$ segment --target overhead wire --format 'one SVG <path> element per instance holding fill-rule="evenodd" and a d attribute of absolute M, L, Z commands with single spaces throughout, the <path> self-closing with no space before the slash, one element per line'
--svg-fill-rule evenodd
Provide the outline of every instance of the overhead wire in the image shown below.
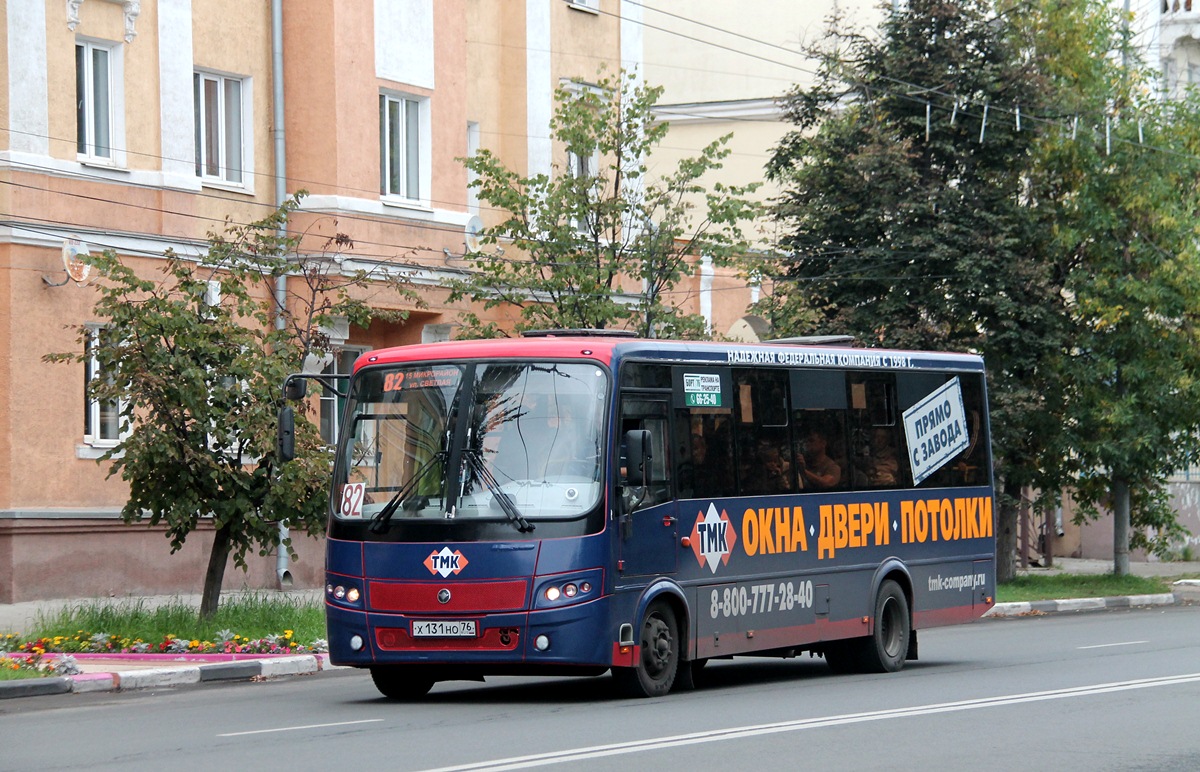
<path fill-rule="evenodd" d="M 775 60 L 664 27 L 653 25 L 641 20 L 630 20 L 612 12 L 601 10 L 603 14 L 627 21 L 632 21 L 645 27 L 744 56 L 768 62 L 809 74 L 815 74 L 814 70 L 804 66 Z M 776 44 L 675 14 L 634 0 L 624 0 L 644 9 L 670 17 L 683 20 L 733 37 L 788 53 L 803 56 L 803 52 L 796 51 Z M 973 116 L 966 106 L 961 106 L 957 96 L 934 87 L 926 87 L 896 79 L 889 78 L 896 85 L 919 90 L 917 95 L 907 92 L 880 90 L 882 94 L 921 102 L 920 95 L 930 95 L 954 100 L 954 111 L 966 118 Z M 227 195 L 209 192 L 203 189 L 199 192 L 188 191 L 193 195 L 213 198 L 239 205 L 274 209 L 273 205 L 242 197 L 243 194 L 233 193 Z M 457 234 L 461 232 L 458 228 L 419 221 L 405 221 L 404 226 L 412 229 Z M 330 213 L 331 217 L 341 220 L 375 222 L 388 219 L 386 215 L 375 216 L 348 212 L 339 211 Z M 356 244 L 397 248 L 437 254 L 443 250 L 423 245 L 410 245 L 357 241 Z M 205 220 L 211 222 L 226 222 L 226 220 L 191 213 L 137 205 L 141 208 L 175 216 Z M 74 192 L 42 189 L 31 186 L 24 186 L 50 193 L 73 196 L 88 200 L 100 200 L 109 203 L 122 203 Z M 133 186 L 155 191 L 163 191 L 160 186 L 121 181 L 116 184 Z M 1027 113 L 1023 115 L 1028 122 L 1059 123 L 1054 119 L 1048 119 Z M 171 160 L 189 164 L 194 159 L 175 159 L 144 153 L 135 154 L 160 160 Z M 364 253 L 355 253 L 350 257 L 367 259 L 374 257 L 389 259 L 393 256 Z M 25 168 L 54 171 L 48 167 L 43 167 L 18 161 L 9 163 Z M 332 185 L 334 189 L 362 193 L 368 191 L 344 185 Z M 1133 142 L 1117 137 L 1115 141 L 1144 146 L 1151 150 L 1160 149 L 1143 142 Z M 91 175 L 90 179 L 103 182 L 116 182 L 110 178 L 100 175 Z M 457 206 L 461 202 L 448 202 L 431 200 L 430 202 Z M 991 105 L 990 109 L 1003 113 L 1007 111 L 1001 106 Z M 252 174 L 272 178 L 271 174 L 256 171 Z M 20 186 L 22 184 L 6 180 L 0 180 L 7 184 Z M 45 137 L 50 140 L 69 141 L 62 138 Z M 301 210 L 307 214 L 320 214 L 315 211 Z M 307 184 L 320 185 L 325 184 L 308 181 Z M 487 133 L 500 135 L 499 131 Z M 250 223 L 234 223 L 246 226 Z M 300 180 L 299 184 L 304 185 L 306 181 Z M 83 227 L 75 223 L 73 227 Z"/>

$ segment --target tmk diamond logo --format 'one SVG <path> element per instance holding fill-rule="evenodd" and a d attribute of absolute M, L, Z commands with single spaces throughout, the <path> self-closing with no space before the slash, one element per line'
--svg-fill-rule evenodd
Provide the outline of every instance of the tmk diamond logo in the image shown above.
<path fill-rule="evenodd" d="M 448 547 L 444 547 L 439 551 L 433 551 L 424 561 L 425 567 L 433 574 L 438 574 L 444 578 L 452 574 L 458 575 L 468 564 L 467 558 L 458 550 L 451 552 Z"/>
<path fill-rule="evenodd" d="M 707 512 L 699 513 L 691 535 L 691 546 L 701 567 L 707 564 L 711 572 L 715 574 L 718 564 L 727 565 L 737 537 L 727 513 L 723 510 L 718 514 L 714 504 L 710 503 Z"/>

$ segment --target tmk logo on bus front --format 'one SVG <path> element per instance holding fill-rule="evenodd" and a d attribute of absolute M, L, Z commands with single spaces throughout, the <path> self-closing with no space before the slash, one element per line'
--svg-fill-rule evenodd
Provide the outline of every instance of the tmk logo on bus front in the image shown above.
<path fill-rule="evenodd" d="M 691 535 L 691 546 L 700 565 L 707 565 L 711 572 L 715 574 L 718 564 L 727 565 L 737 537 L 726 511 L 717 512 L 714 504 L 710 503 L 707 512 L 699 513 Z"/>
<path fill-rule="evenodd" d="M 451 552 L 448 547 L 444 547 L 439 551 L 434 551 L 423 562 L 424 566 L 433 574 L 438 574 L 444 578 L 452 574 L 458 575 L 468 564 L 467 558 L 458 550 Z"/>

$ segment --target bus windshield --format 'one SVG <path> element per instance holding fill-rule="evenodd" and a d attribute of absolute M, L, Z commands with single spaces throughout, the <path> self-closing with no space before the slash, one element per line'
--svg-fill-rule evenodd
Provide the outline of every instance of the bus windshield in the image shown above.
<path fill-rule="evenodd" d="M 335 515 L 342 519 L 368 519 L 377 530 L 404 519 L 508 519 L 519 531 L 532 531 L 539 519 L 579 518 L 598 504 L 601 495 L 602 421 L 609 383 L 601 366 L 586 363 L 508 362 L 500 363 L 413 365 L 362 369 L 351 384 L 349 408 L 335 472 Z"/>

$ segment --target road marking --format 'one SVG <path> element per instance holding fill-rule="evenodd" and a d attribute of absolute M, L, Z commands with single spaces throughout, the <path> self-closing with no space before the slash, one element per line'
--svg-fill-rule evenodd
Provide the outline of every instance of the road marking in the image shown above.
<path fill-rule="evenodd" d="M 218 734 L 217 737 L 231 737 L 269 733 L 344 726 L 369 723 L 381 722 L 385 719 L 367 719 L 363 720 L 296 726 L 246 731 Z"/>
<path fill-rule="evenodd" d="M 598 758 L 705 743 L 749 738 L 755 736 L 899 718 L 930 715 L 1051 700 L 1089 696 L 1106 693 L 1200 682 L 1200 672 L 1185 675 L 1107 683 L 1087 686 L 910 707 L 730 728 L 651 739 L 565 750 L 430 769 L 425 772 L 500 772 L 538 766 L 569 763 Z"/>
<path fill-rule="evenodd" d="M 1136 645 L 1149 643 L 1149 640 L 1141 640 L 1137 641 L 1133 641 L 1116 643 L 1093 645 L 1083 646 L 1076 647 L 1080 650 L 1094 649 L 1125 646 Z"/>

